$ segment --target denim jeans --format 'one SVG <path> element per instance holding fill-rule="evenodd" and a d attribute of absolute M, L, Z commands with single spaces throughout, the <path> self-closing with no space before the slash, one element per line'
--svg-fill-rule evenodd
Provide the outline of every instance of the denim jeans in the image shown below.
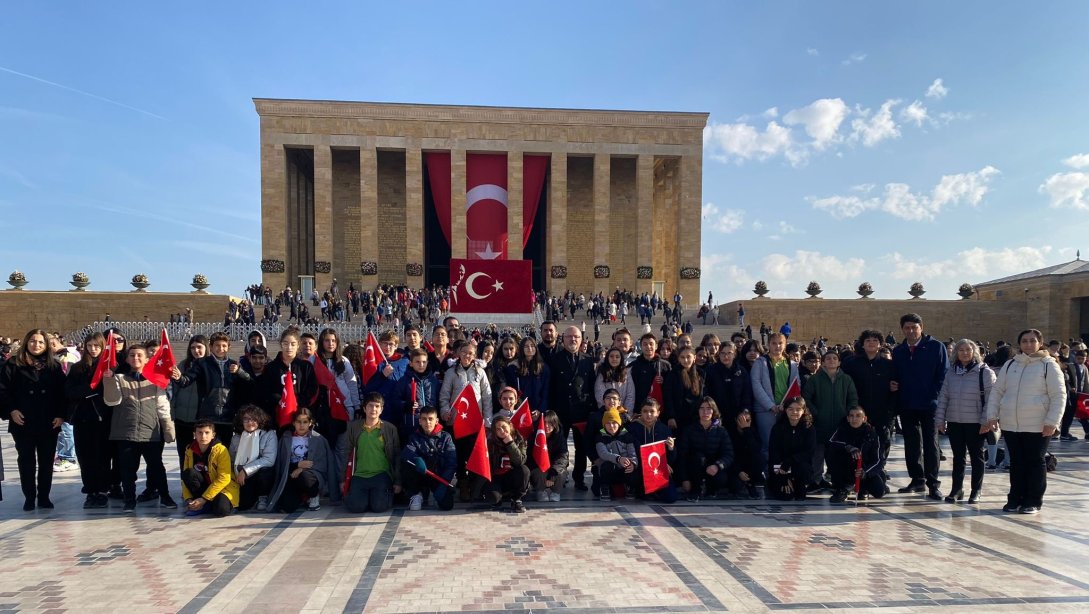
<path fill-rule="evenodd" d="M 56 455 L 60 460 L 76 461 L 75 443 L 73 433 L 73 428 L 71 424 L 66 421 L 61 424 L 56 451 Z"/>

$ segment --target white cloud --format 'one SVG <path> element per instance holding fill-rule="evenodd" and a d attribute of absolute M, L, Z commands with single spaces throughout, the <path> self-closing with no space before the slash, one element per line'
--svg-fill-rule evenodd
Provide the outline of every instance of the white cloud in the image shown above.
<path fill-rule="evenodd" d="M 1078 169 L 1089 168 L 1089 154 L 1078 154 L 1063 160 L 1063 164 L 1072 168 Z"/>
<path fill-rule="evenodd" d="M 794 149 L 790 130 L 771 120 L 763 131 L 745 123 L 723 124 L 712 123 L 704 129 L 704 143 L 712 158 L 724 162 L 751 160 L 764 160 L 779 155 L 785 155 L 792 163 L 800 162 L 802 158 Z"/>
<path fill-rule="evenodd" d="M 733 256 L 729 254 L 701 254 L 701 285 L 704 290 L 711 289 L 718 295 L 716 303 L 723 301 L 726 293 L 717 289 L 752 287 L 756 280 L 746 270 L 733 262 Z"/>
<path fill-rule="evenodd" d="M 859 116 L 851 122 L 852 131 L 851 140 L 860 140 L 866 147 L 871 147 L 886 139 L 899 138 L 901 134 L 898 126 L 892 116 L 892 109 L 901 102 L 897 99 L 891 99 L 885 101 L 877 112 L 873 113 L 870 109 L 864 109 L 856 106 L 855 114 Z"/>
<path fill-rule="evenodd" d="M 822 198 L 809 198 L 814 208 L 830 212 L 837 219 L 856 217 L 867 210 L 880 210 L 902 219 L 916 221 L 933 221 L 943 208 L 963 203 L 974 207 L 980 203 L 989 189 L 989 182 L 1000 173 L 995 167 L 987 166 L 979 171 L 943 176 L 929 195 L 913 193 L 909 185 L 901 183 L 889 183 L 881 196 L 867 197 L 838 195 Z M 856 191 L 868 193 L 869 189 L 857 190 L 861 187 L 871 188 L 871 185 L 855 186 Z"/>
<path fill-rule="evenodd" d="M 844 66 L 848 66 L 852 64 L 860 63 L 867 58 L 867 54 L 857 52 L 853 53 L 845 59 L 840 62 Z"/>
<path fill-rule="evenodd" d="M 848 112 L 847 106 L 841 98 L 827 99 L 818 99 L 809 105 L 789 112 L 783 116 L 783 123 L 787 125 L 802 125 L 805 131 L 813 140 L 812 144 L 815 149 L 820 150 L 824 149 L 830 144 L 838 140 L 838 131 Z"/>
<path fill-rule="evenodd" d="M 793 256 L 776 253 L 770 254 L 763 259 L 762 266 L 765 275 L 769 278 L 777 280 L 792 280 L 801 283 L 817 278 L 838 281 L 860 278 L 866 262 L 860 258 L 850 258 L 842 260 L 834 256 L 809 251 L 797 250 Z"/>
<path fill-rule="evenodd" d="M 938 99 L 944 98 L 948 93 L 949 89 L 943 84 L 943 80 L 940 78 L 936 78 L 928 88 L 925 95 L 929 98 Z"/>
<path fill-rule="evenodd" d="M 807 55 L 812 56 L 817 56 L 820 54 L 819 53 L 818 49 L 814 48 L 807 48 L 806 51 Z"/>
<path fill-rule="evenodd" d="M 921 127 L 923 123 L 928 122 L 929 118 L 927 109 L 920 101 L 916 100 L 900 111 L 901 120 L 914 123 L 917 127 Z"/>
<path fill-rule="evenodd" d="M 702 219 L 710 224 L 711 228 L 718 232 L 728 234 L 739 230 L 744 224 L 744 211 L 735 209 L 728 209 L 720 210 L 720 208 L 712 203 L 708 202 L 703 205 L 702 210 Z"/>
<path fill-rule="evenodd" d="M 1065 207 L 1089 212 L 1089 173 L 1083 172 L 1054 173 L 1039 187 L 1039 191 L 1048 195 L 1051 207 L 1060 208 Z"/>
<path fill-rule="evenodd" d="M 850 189 L 853 191 L 865 193 L 870 193 L 877 186 L 872 183 L 865 183 L 852 186 Z"/>
<path fill-rule="evenodd" d="M 779 112 L 777 107 L 772 107 L 764 111 L 762 115 L 765 119 L 773 119 L 778 117 Z"/>
<path fill-rule="evenodd" d="M 763 228 L 764 227 L 763 223 L 758 220 L 754 220 L 752 223 L 752 229 L 755 230 L 759 230 Z"/>
<path fill-rule="evenodd" d="M 926 281 L 934 278 L 955 278 L 964 280 L 981 281 L 1041 268 L 1046 265 L 1048 255 L 1053 249 L 1049 246 L 1038 247 L 1024 246 L 997 250 L 990 250 L 980 247 L 975 247 L 959 252 L 955 256 L 946 259 L 913 261 L 904 257 L 896 251 L 882 259 L 888 266 L 887 274 L 893 278 L 898 279 Z"/>

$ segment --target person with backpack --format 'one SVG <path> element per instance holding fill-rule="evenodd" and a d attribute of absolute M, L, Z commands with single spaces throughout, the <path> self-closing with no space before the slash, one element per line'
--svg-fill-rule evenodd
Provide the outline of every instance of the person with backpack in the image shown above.
<path fill-rule="evenodd" d="M 962 339 L 955 344 L 955 361 L 948 369 L 939 397 L 934 419 L 935 426 L 940 432 L 948 434 L 953 456 L 952 486 L 944 501 L 951 503 L 959 502 L 963 497 L 963 481 L 967 458 L 971 464 L 971 487 L 968 503 L 975 504 L 979 502 L 985 472 L 984 445 L 984 431 L 979 427 L 986 423 L 986 399 L 996 380 L 995 372 L 983 362 L 977 345 L 972 340 Z"/>

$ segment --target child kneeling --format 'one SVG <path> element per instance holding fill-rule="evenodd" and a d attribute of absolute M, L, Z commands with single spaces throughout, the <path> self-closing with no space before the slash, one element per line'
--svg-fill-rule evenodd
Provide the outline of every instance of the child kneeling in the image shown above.
<path fill-rule="evenodd" d="M 865 410 L 861 407 L 854 407 L 849 410 L 847 415 L 830 438 L 826 448 L 826 461 L 831 475 L 834 493 L 830 499 L 830 503 L 841 503 L 846 500 L 848 491 L 853 488 L 857 480 L 860 486 L 858 498 L 863 499 L 869 496 L 880 498 L 884 496 L 886 489 L 878 435 L 873 427 L 867 421 Z M 858 466 L 861 458 L 861 470 Z"/>
<path fill-rule="evenodd" d="M 219 517 L 227 516 L 233 512 L 239 501 L 239 486 L 232 476 L 231 458 L 227 447 L 217 440 L 214 423 L 207 419 L 200 419 L 194 425 L 194 440 L 186 450 L 181 474 L 182 490 L 186 505 L 186 515 L 193 516 L 209 512 Z"/>
<path fill-rule="evenodd" d="M 529 488 L 530 470 L 526 463 L 527 444 L 509 420 L 501 416 L 497 416 L 493 419 L 492 428 L 487 441 L 492 478 L 488 485 L 488 491 L 494 509 L 499 509 L 505 499 L 511 499 L 511 512 L 524 513 L 525 509 L 522 499 Z"/>
<path fill-rule="evenodd" d="M 625 497 L 634 484 L 637 475 L 635 471 L 638 463 L 634 446 L 627 430 L 623 428 L 620 413 L 615 409 L 607 409 L 602 419 L 602 428 L 596 444 L 597 460 L 593 461 L 599 483 L 594 489 L 600 493 L 600 500 L 609 501 L 613 496 Z"/>
<path fill-rule="evenodd" d="M 405 492 L 409 497 L 409 511 L 417 511 L 421 509 L 426 495 L 430 493 L 439 509 L 445 511 L 452 509 L 454 502 L 454 494 L 449 485 L 453 478 L 457 467 L 456 449 L 452 437 L 444 430 L 439 422 L 438 409 L 432 406 L 424 406 L 418 412 L 418 426 L 410 437 L 402 453 L 402 460 L 412 467 L 402 474 Z"/>
<path fill-rule="evenodd" d="M 384 403 L 383 398 L 378 392 L 367 393 L 364 403 L 364 418 L 347 424 L 347 448 L 351 457 L 353 470 L 349 480 L 345 502 L 348 512 L 363 513 L 369 511 L 380 513 L 388 511 L 393 505 L 393 494 L 400 492 L 400 442 L 396 425 L 380 419 Z"/>
<path fill-rule="evenodd" d="M 293 513 L 305 502 L 310 511 L 320 510 L 320 493 L 325 490 L 332 501 L 337 502 L 341 497 L 340 482 L 337 475 L 336 462 L 327 440 L 314 430 L 315 422 L 312 412 L 307 408 L 299 408 L 293 415 L 292 428 L 286 429 L 281 436 L 279 449 L 277 453 L 274 486 L 268 502 L 268 511 L 280 510 L 287 513 Z"/>

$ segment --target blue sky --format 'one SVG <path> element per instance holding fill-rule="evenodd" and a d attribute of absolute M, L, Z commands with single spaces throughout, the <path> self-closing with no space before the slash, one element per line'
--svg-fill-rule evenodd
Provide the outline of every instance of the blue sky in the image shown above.
<path fill-rule="evenodd" d="M 705 137 L 702 294 L 713 289 L 717 300 L 750 297 L 754 281 L 765 279 L 774 296 L 801 297 L 809 280 L 819 281 L 828 297 L 853 297 L 859 282 L 870 281 L 878 298 L 905 298 L 911 282 L 922 281 L 933 298 L 953 298 L 960 282 L 979 282 L 1068 260 L 1088 244 L 1084 219 L 1089 203 L 1089 5 L 1075 1 L 1034 5 L 976 2 L 865 3 L 861 2 L 545 3 L 404 4 L 224 3 L 167 7 L 144 3 L 27 3 L 5 7 L 5 33 L 0 39 L 0 230 L 8 239 L 0 249 L 0 272 L 25 271 L 33 289 L 64 289 L 75 270 L 90 274 L 93 290 L 125 290 L 133 273 L 148 273 L 154 290 L 186 290 L 194 272 L 208 275 L 214 292 L 236 293 L 260 277 L 258 120 L 250 98 L 271 97 L 525 106 L 705 111 L 712 115 Z"/>

